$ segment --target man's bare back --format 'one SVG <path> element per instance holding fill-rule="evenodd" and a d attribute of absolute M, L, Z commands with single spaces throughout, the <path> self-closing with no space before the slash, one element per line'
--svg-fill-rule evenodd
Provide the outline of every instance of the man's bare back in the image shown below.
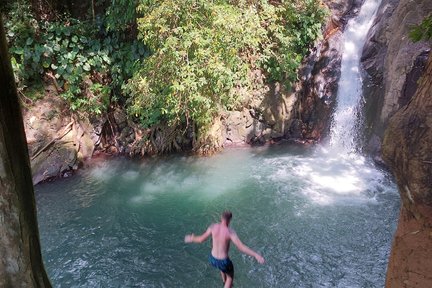
<path fill-rule="evenodd" d="M 201 236 L 195 236 L 194 234 L 186 235 L 185 240 L 186 243 L 203 243 L 211 234 L 212 238 L 212 246 L 211 255 L 209 258 L 210 263 L 221 271 L 221 276 L 226 288 L 232 287 L 232 284 L 234 276 L 234 267 L 228 255 L 230 247 L 230 243 L 233 242 L 236 247 L 242 252 L 255 258 L 259 263 L 264 264 L 264 258 L 260 255 L 242 243 L 235 231 L 229 228 L 230 221 L 232 216 L 232 212 L 226 211 L 222 215 L 220 223 L 210 225 L 206 231 Z"/>
<path fill-rule="evenodd" d="M 218 259 L 223 259 L 228 258 L 228 254 L 230 246 L 231 238 L 231 229 L 219 223 L 210 226 L 209 229 L 211 230 L 212 240 L 212 250 L 211 252 L 214 257 Z"/>

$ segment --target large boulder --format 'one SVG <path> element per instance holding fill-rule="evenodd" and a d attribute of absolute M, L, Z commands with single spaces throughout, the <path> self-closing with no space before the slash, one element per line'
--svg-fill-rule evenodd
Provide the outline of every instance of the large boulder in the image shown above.
<path fill-rule="evenodd" d="M 32 169 L 33 180 L 34 184 L 53 178 L 69 175 L 70 172 L 77 169 L 85 161 L 91 158 L 96 146 L 100 141 L 101 131 L 98 132 L 98 123 L 92 124 L 86 116 L 79 116 L 71 113 L 61 98 L 47 91 L 47 95 L 43 98 L 27 106 L 23 112 L 24 123 Z"/>

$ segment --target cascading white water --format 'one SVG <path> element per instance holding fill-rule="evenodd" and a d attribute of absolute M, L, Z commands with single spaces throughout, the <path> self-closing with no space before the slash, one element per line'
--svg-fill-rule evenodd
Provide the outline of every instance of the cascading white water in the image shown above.
<path fill-rule="evenodd" d="M 385 174 L 374 166 L 372 162 L 357 152 L 359 125 L 361 121 L 362 83 L 360 72 L 360 58 L 367 34 L 373 22 L 377 10 L 381 0 L 365 0 L 357 16 L 349 21 L 342 37 L 343 49 L 342 53 L 341 72 L 337 97 L 337 102 L 331 126 L 329 145 L 320 146 L 311 159 L 303 159 L 293 173 L 308 180 L 309 184 L 302 192 L 316 203 L 325 205 L 349 198 L 351 202 L 356 199 L 370 199 L 370 194 L 374 194 L 382 184 Z"/>
<path fill-rule="evenodd" d="M 365 42 L 367 33 L 371 26 L 376 12 L 381 0 L 366 0 L 362 6 L 358 16 L 349 21 L 343 35 L 343 51 L 341 67 L 341 77 L 339 81 L 339 85 L 337 97 L 337 104 L 333 118 L 330 135 L 330 145 L 339 151 L 346 153 L 354 152 L 356 149 L 358 128 L 356 124 L 359 121 L 362 97 L 362 83 L 359 66 L 361 52 Z"/>

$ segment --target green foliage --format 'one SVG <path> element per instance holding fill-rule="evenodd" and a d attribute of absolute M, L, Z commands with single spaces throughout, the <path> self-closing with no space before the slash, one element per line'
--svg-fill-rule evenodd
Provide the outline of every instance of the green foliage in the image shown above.
<path fill-rule="evenodd" d="M 20 65 L 19 61 L 21 57 L 31 58 L 32 51 L 24 51 L 25 46 L 33 44 L 33 38 L 35 37 L 38 26 L 38 22 L 34 19 L 30 9 L 30 5 L 26 4 L 22 1 L 18 1 L 11 7 L 4 7 L 4 9 L 8 12 L 5 24 L 6 35 L 8 42 L 11 47 L 12 59 L 11 57 L 12 66 L 14 69 L 17 81 L 24 78 L 30 78 L 24 69 L 19 69 Z"/>
<path fill-rule="evenodd" d="M 221 109 L 232 109 L 239 101 L 240 90 L 250 91 L 254 80 L 250 72 L 258 67 L 267 71 L 267 81 L 282 81 L 286 84 L 295 79 L 296 70 L 310 45 L 320 33 L 321 23 L 325 15 L 317 0 L 283 1 L 275 6 L 266 1 L 217 1 L 195 0 L 167 0 L 163 1 L 141 0 L 137 10 L 142 16 L 137 20 L 140 38 L 152 51 L 152 55 L 146 60 L 141 69 L 128 83 L 127 88 L 131 96 L 129 103 L 129 113 L 139 118 L 144 125 L 151 125 L 158 122 L 167 122 L 173 125 L 182 124 L 196 124 L 200 130 L 205 130 Z"/>
<path fill-rule="evenodd" d="M 432 39 L 432 14 L 431 14 L 422 21 L 422 23 L 412 28 L 409 35 L 411 39 L 415 42 L 417 42 L 421 40 L 428 40 Z"/>
<path fill-rule="evenodd" d="M 121 90 L 122 83 L 132 76 L 138 59 L 144 56 L 145 52 L 144 45 L 137 41 L 124 41 L 120 33 L 112 33 L 102 38 L 98 37 L 99 30 L 95 24 L 70 18 L 61 19 L 57 22 L 36 22 L 28 5 L 18 3 L 16 7 L 12 9 L 6 25 L 7 34 L 13 66 L 19 86 L 28 86 L 35 82 L 39 81 L 42 76 L 51 76 L 62 91 L 61 96 L 69 101 L 71 110 L 84 110 L 98 114 L 106 111 L 111 95 L 117 95 Z"/>
<path fill-rule="evenodd" d="M 311 44 L 320 36 L 322 24 L 327 12 L 320 4 L 319 0 L 302 0 L 300 1 L 281 1 L 280 6 L 275 6 L 265 3 L 268 1 L 261 1 L 262 17 L 262 22 L 266 25 L 270 42 L 263 50 L 263 56 L 264 60 L 262 65 L 269 74 L 269 81 L 282 81 L 287 80 L 288 84 L 295 80 L 297 69 L 306 54 Z"/>
<path fill-rule="evenodd" d="M 128 112 L 135 117 L 144 125 L 148 126 L 162 122 L 183 127 L 196 125 L 198 132 L 205 132 L 214 118 L 223 110 L 233 110 L 241 100 L 240 95 L 262 88 L 262 80 L 266 83 L 278 81 L 288 86 L 295 80 L 297 69 L 312 43 L 319 36 L 325 12 L 318 0 L 211 0 L 99 0 L 93 7 L 105 7 L 105 11 L 87 21 L 73 19 L 67 15 L 57 16 L 54 22 L 36 21 L 27 0 L 18 0 L 10 5 L 6 25 L 7 35 L 18 84 L 22 87 L 30 86 L 47 77 L 54 79 L 61 91 L 61 96 L 68 101 L 72 110 L 85 110 L 95 113 L 103 113 L 112 101 L 127 105 Z M 264 79 L 259 79 L 253 72 L 258 69 L 264 71 Z"/>
<path fill-rule="evenodd" d="M 107 31 L 120 31 L 124 30 L 128 28 L 135 23 L 136 18 L 136 14 L 137 0 L 112 0 L 107 10 L 105 22 Z"/>
<path fill-rule="evenodd" d="M 36 83 L 30 87 L 26 87 L 26 91 L 24 96 L 32 100 L 36 100 L 41 99 L 44 97 L 45 90 L 42 83 L 40 82 L 41 83 Z M 22 91 L 18 90 L 21 92 L 19 93 L 20 95 Z"/>
<path fill-rule="evenodd" d="M 254 53 L 265 30 L 260 27 L 259 22 L 252 10 L 244 13 L 238 8 L 228 5 L 217 5 L 204 1 L 161 1 L 148 5 L 140 5 L 139 9 L 145 16 L 138 20 L 140 36 L 148 46 L 155 52 L 144 64 L 141 71 L 130 83 L 130 91 L 133 97 L 133 101 L 130 107 L 130 112 L 139 116 L 144 124 L 151 124 L 155 122 L 167 120 L 176 123 L 193 120 L 200 126 L 208 125 L 220 105 L 230 108 L 236 101 L 236 95 L 232 89 L 249 85 L 247 74 L 249 68 L 241 57 L 241 53 L 247 53 L 245 47 L 250 48 L 248 52 Z"/>

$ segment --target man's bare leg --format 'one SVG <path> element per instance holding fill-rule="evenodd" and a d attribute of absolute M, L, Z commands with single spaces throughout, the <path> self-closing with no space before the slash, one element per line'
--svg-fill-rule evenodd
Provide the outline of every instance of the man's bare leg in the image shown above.
<path fill-rule="evenodd" d="M 232 276 L 226 274 L 226 279 L 225 283 L 224 288 L 231 288 L 233 283 L 233 277 L 230 277 Z"/>
<path fill-rule="evenodd" d="M 220 271 L 222 280 L 224 284 L 226 281 L 226 274 L 224 272 Z"/>

